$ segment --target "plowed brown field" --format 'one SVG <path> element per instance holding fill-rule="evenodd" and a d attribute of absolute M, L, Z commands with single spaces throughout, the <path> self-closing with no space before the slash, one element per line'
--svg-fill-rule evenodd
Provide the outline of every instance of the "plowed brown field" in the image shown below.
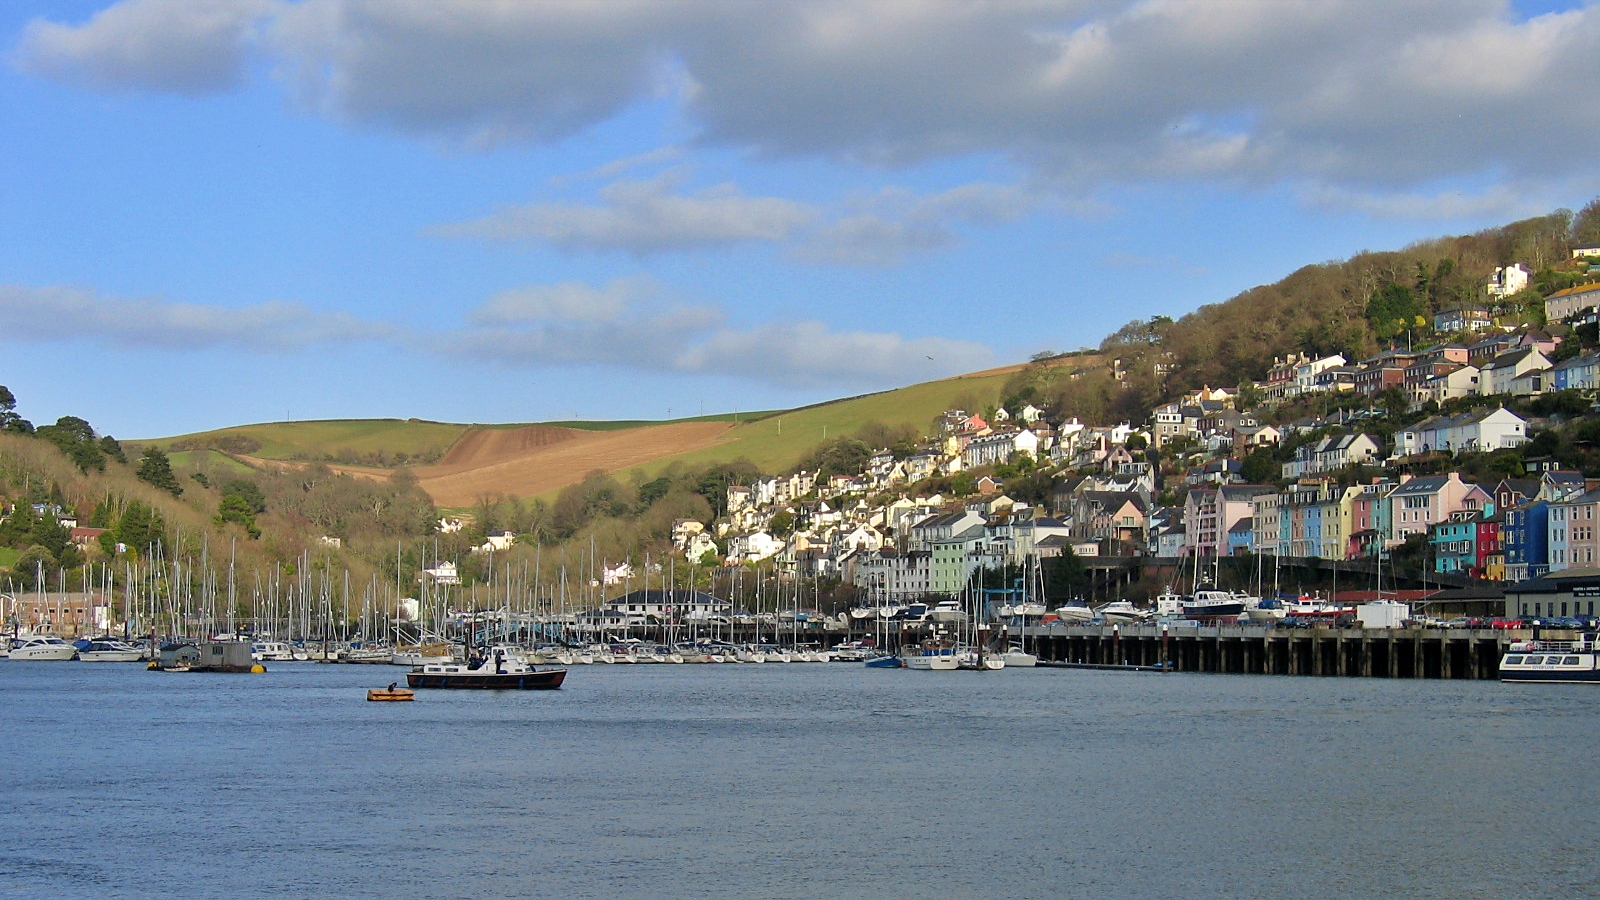
<path fill-rule="evenodd" d="M 615 472 L 715 444 L 732 425 L 725 422 L 688 422 L 599 432 L 539 425 L 516 428 L 473 428 L 464 433 L 438 464 L 411 468 L 420 485 L 441 508 L 474 506 L 483 495 L 536 496 L 577 483 L 593 471 Z M 327 463 L 329 470 L 360 477 L 386 481 L 395 470 Z M 240 461 L 258 468 L 293 469 L 308 463 L 237 456 Z"/>
<path fill-rule="evenodd" d="M 595 470 L 614 472 L 711 445 L 732 426 L 724 422 L 690 422 L 599 432 L 543 426 L 514 429 L 472 429 L 463 436 L 437 465 L 414 468 L 421 487 L 442 507 L 472 506 L 484 494 L 535 496 L 576 483 Z"/>

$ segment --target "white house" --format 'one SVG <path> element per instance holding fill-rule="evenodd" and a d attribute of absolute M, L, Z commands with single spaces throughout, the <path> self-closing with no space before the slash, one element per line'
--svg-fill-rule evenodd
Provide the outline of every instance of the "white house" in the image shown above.
<path fill-rule="evenodd" d="M 1520 292 L 1527 288 L 1532 273 L 1519 262 L 1509 266 L 1496 268 L 1486 283 L 1486 294 L 1496 299 L 1502 299 Z"/>
<path fill-rule="evenodd" d="M 1465 450 L 1484 452 L 1518 446 L 1527 441 L 1524 419 L 1501 407 L 1491 411 L 1470 413 L 1457 416 L 1435 416 L 1395 433 L 1395 447 L 1391 459 L 1439 450 L 1450 452 Z"/>

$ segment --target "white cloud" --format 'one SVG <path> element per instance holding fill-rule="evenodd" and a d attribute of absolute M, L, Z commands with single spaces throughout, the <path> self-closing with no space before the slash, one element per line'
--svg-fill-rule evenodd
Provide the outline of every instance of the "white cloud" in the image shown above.
<path fill-rule="evenodd" d="M 1208 0 L 1042 0 L 1008 3 L 900 3 L 847 0 L 535 2 L 440 3 L 429 0 L 315 0 L 271 4 L 125 0 L 80 26 L 33 22 L 18 57 L 28 71 L 102 89 L 209 90 L 234 83 L 245 47 L 269 59 L 298 102 L 335 120 L 467 147 L 560 140 L 612 119 L 632 105 L 669 98 L 697 130 L 689 146 L 729 146 L 772 158 L 812 155 L 885 166 L 956 157 L 991 157 L 1025 166 L 1035 178 L 1088 196 L 1097 184 L 1195 179 L 1399 194 L 1443 178 L 1490 176 L 1519 186 L 1592 175 L 1586 153 L 1600 135 L 1600 8 L 1590 3 L 1565 12 L 1521 18 L 1506 0 L 1212 2 Z M 779 198 L 674 196 L 652 182 L 633 182 L 599 205 L 541 204 L 503 211 L 480 226 L 572 247 L 611 247 L 636 252 L 746 240 L 781 240 L 803 209 Z M 883 246 L 928 244 L 926 224 L 866 211 L 832 218 L 837 234 L 876 232 Z M 653 203 L 683 221 L 633 227 Z"/>
<path fill-rule="evenodd" d="M 674 193 L 677 179 L 670 175 L 651 180 L 617 182 L 601 189 L 599 204 L 537 203 L 502 208 L 481 219 L 440 227 L 439 234 L 515 242 L 542 241 L 566 250 L 623 251 L 638 255 L 664 251 L 728 245 L 751 241 L 782 241 L 812 220 L 816 214 L 803 204 L 780 198 L 747 196 L 728 183 L 689 194 Z"/>
<path fill-rule="evenodd" d="M 493 296 L 471 314 L 474 324 L 489 326 L 526 324 L 546 321 L 606 322 L 621 319 L 631 301 L 644 298 L 654 291 L 654 285 L 641 279 L 618 279 L 599 289 L 582 282 L 570 281 L 552 285 L 538 285 L 506 290 Z"/>
<path fill-rule="evenodd" d="M 248 41 L 257 22 L 272 8 L 271 0 L 131 0 L 106 8 L 79 27 L 35 19 L 26 26 L 15 58 L 22 70 L 84 87 L 106 90 L 152 90 L 194 95 L 230 88 L 241 80 Z"/>
<path fill-rule="evenodd" d="M 226 347 L 265 352 L 295 351 L 313 345 L 389 338 L 397 332 L 393 326 L 366 321 L 341 313 L 320 313 L 298 303 L 278 302 L 235 308 L 155 300 L 110 298 L 82 288 L 0 285 L 0 319 L 5 320 L 7 333 L 14 338 L 59 341 L 96 338 L 119 346 L 170 349 L 207 349 Z"/>
<path fill-rule="evenodd" d="M 453 357 L 512 366 L 595 365 L 646 371 L 734 376 L 784 386 L 900 384 L 928 377 L 961 373 L 991 364 L 993 352 L 978 343 L 937 338 L 909 338 L 896 334 L 833 330 L 819 322 L 775 323 L 743 328 L 730 325 L 721 309 L 704 305 L 658 306 L 652 292 L 630 283 L 614 282 L 601 291 L 577 283 L 518 289 L 509 305 L 493 299 L 472 319 L 477 328 L 418 338 L 417 347 Z M 582 316 L 568 314 L 575 305 L 597 298 L 606 308 L 606 315 Z"/>
<path fill-rule="evenodd" d="M 371 341 L 403 351 L 519 368 L 594 366 L 652 372 L 732 376 L 787 387 L 826 385 L 883 386 L 969 371 L 991 364 L 994 354 L 982 344 L 938 338 L 913 338 L 891 333 L 836 331 L 819 322 L 771 323 L 750 327 L 732 327 L 722 309 L 707 305 L 660 305 L 652 282 L 620 280 L 598 289 L 578 283 L 526 287 L 492 296 L 472 317 L 471 327 L 450 331 L 419 331 L 339 313 L 318 312 L 298 303 L 271 303 L 238 308 L 150 299 L 119 299 L 79 288 L 0 285 L 0 315 L 11 339 L 48 342 L 101 341 L 117 347 L 185 351 L 228 349 L 259 353 L 294 352 L 317 346 Z"/>

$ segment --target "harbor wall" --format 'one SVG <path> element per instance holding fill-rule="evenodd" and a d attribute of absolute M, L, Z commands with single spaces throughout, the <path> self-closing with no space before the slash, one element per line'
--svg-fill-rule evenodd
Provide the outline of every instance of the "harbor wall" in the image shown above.
<path fill-rule="evenodd" d="M 1027 628 L 1028 646 L 1044 661 L 1110 666 L 1156 667 L 1175 672 L 1432 679 L 1497 680 L 1499 661 L 1511 642 L 1531 638 L 1531 631 L 1519 629 L 1447 629 L 1275 628 L 1262 625 L 1225 625 L 1181 627 L 1153 625 L 1047 626 Z"/>

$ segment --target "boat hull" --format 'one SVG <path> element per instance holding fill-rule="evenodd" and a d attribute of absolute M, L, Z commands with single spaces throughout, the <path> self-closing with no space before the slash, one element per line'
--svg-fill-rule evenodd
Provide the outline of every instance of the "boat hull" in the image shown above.
<path fill-rule="evenodd" d="M 412 688 L 524 690 L 556 689 L 561 687 L 567 672 L 564 668 L 521 673 L 429 673 L 421 671 L 412 671 L 407 674 L 407 685 Z"/>

